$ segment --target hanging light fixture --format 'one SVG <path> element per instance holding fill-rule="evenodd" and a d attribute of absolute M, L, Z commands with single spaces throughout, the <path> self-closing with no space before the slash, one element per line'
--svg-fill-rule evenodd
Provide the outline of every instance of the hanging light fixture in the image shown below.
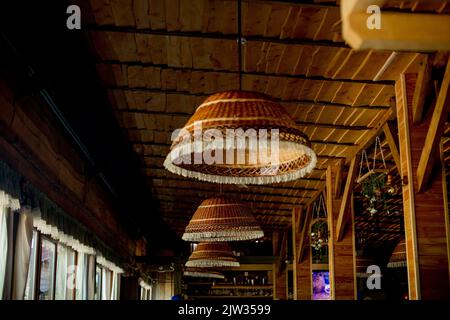
<path fill-rule="evenodd" d="M 247 206 L 235 200 L 220 196 L 219 197 L 211 198 L 204 200 L 195 212 L 183 234 L 182 239 L 186 241 L 199 242 L 212 242 L 235 241 L 249 240 L 261 238 L 265 235 Z"/>
<path fill-rule="evenodd" d="M 210 182 L 226 184 L 266 184 L 290 181 L 301 178 L 313 170 L 317 161 L 317 157 L 311 146 L 309 139 L 297 126 L 295 122 L 283 107 L 266 95 L 242 90 L 242 46 L 245 42 L 241 35 L 241 1 L 237 1 L 238 5 L 238 39 L 239 90 L 221 92 L 211 95 L 198 107 L 193 115 L 181 130 L 172 136 L 172 144 L 171 149 L 164 163 L 165 168 L 171 172 L 182 176 Z"/>
<path fill-rule="evenodd" d="M 211 270 L 208 268 L 186 268 L 186 269 L 183 274 L 188 277 L 206 278 L 217 279 L 224 279 L 224 275 L 221 273 L 215 270 Z"/>
<path fill-rule="evenodd" d="M 221 267 L 238 267 L 240 265 L 228 244 L 224 242 L 207 242 L 203 243 L 199 243 L 197 247 L 194 252 L 190 255 L 189 259 L 186 264 L 186 267 L 214 268 Z"/>

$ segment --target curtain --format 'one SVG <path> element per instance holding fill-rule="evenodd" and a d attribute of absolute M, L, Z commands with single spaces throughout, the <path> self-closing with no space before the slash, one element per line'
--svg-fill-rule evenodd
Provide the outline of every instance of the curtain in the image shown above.
<path fill-rule="evenodd" d="M 4 206 L 0 206 L 0 300 L 3 299 L 3 293 L 6 274 L 7 256 L 8 241 L 7 230 L 7 215 L 8 209 Z"/>
<path fill-rule="evenodd" d="M 95 287 L 96 267 L 95 256 L 93 255 L 89 255 L 88 262 L 88 271 L 87 290 L 88 288 L 87 295 L 87 299 L 90 300 L 94 300 L 95 296 Z"/>
<path fill-rule="evenodd" d="M 23 300 L 24 298 L 30 260 L 33 231 L 33 223 L 30 210 L 28 209 L 22 209 L 19 215 L 19 219 L 17 228 L 16 243 L 15 242 L 14 267 L 13 292 L 12 299 L 17 300 Z"/>
<path fill-rule="evenodd" d="M 111 294 L 110 296 L 111 288 L 111 272 L 106 269 L 107 268 L 102 268 L 102 281 L 101 300 L 110 300 Z"/>
<path fill-rule="evenodd" d="M 70 276 L 68 273 L 68 264 L 69 260 L 67 247 L 58 244 L 57 251 L 57 268 L 56 273 L 55 296 L 55 300 L 65 300 L 67 296 L 67 284 L 68 280 L 70 281 L 72 277 L 68 278 Z"/>
<path fill-rule="evenodd" d="M 118 290 L 118 275 L 116 272 L 112 272 L 112 280 L 111 291 L 111 295 L 110 300 L 117 300 L 118 296 L 117 292 Z"/>
<path fill-rule="evenodd" d="M 87 284 L 86 282 L 87 278 L 87 267 L 86 269 L 87 256 L 83 253 L 78 253 L 77 269 L 77 273 L 76 277 L 77 281 L 76 292 L 76 300 L 85 300 L 87 296 L 87 292 L 86 288 Z"/>

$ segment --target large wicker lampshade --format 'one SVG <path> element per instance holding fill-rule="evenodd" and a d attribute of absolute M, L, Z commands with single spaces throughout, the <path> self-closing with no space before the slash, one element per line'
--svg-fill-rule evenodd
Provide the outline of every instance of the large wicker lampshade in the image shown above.
<path fill-rule="evenodd" d="M 406 257 L 406 246 L 405 241 L 403 238 L 396 246 L 391 256 L 387 266 L 389 268 L 403 268 L 407 266 Z"/>
<path fill-rule="evenodd" d="M 210 268 L 225 267 L 238 267 L 240 265 L 228 244 L 224 242 L 220 242 L 216 243 L 212 242 L 207 242 L 205 243 L 199 243 L 195 250 L 193 251 L 186 264 L 186 267 Z"/>
<path fill-rule="evenodd" d="M 317 158 L 306 135 L 298 129 L 294 121 L 282 106 L 265 95 L 257 93 L 244 91 L 227 91 L 214 94 L 207 98 L 196 110 L 183 129 L 172 137 L 173 141 L 170 152 L 164 163 L 165 168 L 176 174 L 205 181 L 226 184 L 266 184 L 296 180 L 311 172 L 316 164 Z"/>
<path fill-rule="evenodd" d="M 191 277 L 203 278 L 220 279 L 224 279 L 224 275 L 221 273 L 215 270 L 211 270 L 210 268 L 187 268 L 184 272 L 184 276 Z"/>
<path fill-rule="evenodd" d="M 215 197 L 203 201 L 194 214 L 185 230 L 182 238 L 186 241 L 201 242 L 238 241 L 262 238 L 264 234 L 259 225 L 247 206 L 235 200 L 224 197 Z"/>

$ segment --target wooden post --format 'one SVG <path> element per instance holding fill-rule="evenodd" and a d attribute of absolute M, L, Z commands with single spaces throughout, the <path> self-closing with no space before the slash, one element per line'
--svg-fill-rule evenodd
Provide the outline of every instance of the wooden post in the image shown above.
<path fill-rule="evenodd" d="M 301 230 L 298 230 L 299 225 L 299 221 L 301 220 L 302 211 L 302 207 L 294 207 L 292 211 L 292 220 L 291 224 L 292 228 L 292 243 L 293 259 L 292 263 L 293 275 L 293 300 L 298 300 L 297 291 L 297 275 L 298 247 L 300 240 L 301 234 Z"/>
<path fill-rule="evenodd" d="M 328 167 L 327 174 L 327 209 L 330 233 L 329 246 L 330 280 L 332 294 L 332 298 L 336 300 L 355 300 L 357 296 L 356 286 L 354 234 L 354 230 L 353 226 L 354 222 L 351 197 L 356 168 L 357 158 L 351 161 L 349 172 L 346 181 L 345 190 L 342 197 L 337 199 L 333 194 L 333 185 L 335 177 L 335 168 L 331 166 Z"/>
<path fill-rule="evenodd" d="M 301 222 L 302 222 L 301 227 L 299 224 L 300 236 L 298 239 L 296 250 L 296 258 L 295 262 L 296 270 L 296 278 L 295 282 L 296 286 L 296 296 L 297 300 L 311 300 L 312 282 L 311 257 L 309 247 L 309 228 L 311 212 L 311 204 L 303 212 L 304 217 Z"/>
<path fill-rule="evenodd" d="M 402 76 L 396 84 L 396 91 L 401 171 L 404 182 L 402 190 L 404 210 L 404 218 L 408 275 L 409 291 L 409 299 L 413 300 L 422 299 L 450 299 L 449 273 L 446 237 L 444 198 L 442 183 L 441 167 L 437 165 L 428 189 L 422 193 L 418 193 L 418 183 L 416 174 L 422 152 L 433 115 L 433 108 L 431 108 L 421 124 L 413 124 L 413 118 L 412 99 L 415 87 L 410 85 L 408 74 Z"/>

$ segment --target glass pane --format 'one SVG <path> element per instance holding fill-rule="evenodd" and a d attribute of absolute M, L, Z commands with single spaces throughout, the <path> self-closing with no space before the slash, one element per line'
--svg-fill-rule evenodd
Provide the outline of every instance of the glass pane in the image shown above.
<path fill-rule="evenodd" d="M 24 297 L 24 300 L 33 300 L 35 296 L 36 273 L 37 246 L 38 234 L 38 232 L 33 230 L 33 234 L 31 246 L 31 250 L 30 261 L 28 271 L 27 280 Z"/>
<path fill-rule="evenodd" d="M 55 253 L 56 249 L 54 243 L 46 239 L 42 239 L 41 244 L 41 250 L 40 273 L 39 298 L 39 300 L 53 300 L 53 295 L 55 260 Z"/>
<path fill-rule="evenodd" d="M 68 279 L 66 293 L 66 300 L 73 300 L 74 294 L 75 285 L 76 277 L 76 264 L 75 266 L 76 253 L 73 249 L 68 249 L 67 255 L 68 275 Z"/>
<path fill-rule="evenodd" d="M 55 300 L 65 300 L 66 298 L 67 284 L 69 276 L 68 251 L 67 247 L 62 245 L 58 244 L 57 249 L 57 263 L 55 291 Z"/>
<path fill-rule="evenodd" d="M 95 285 L 95 294 L 94 299 L 96 300 L 100 300 L 101 298 L 101 277 L 102 271 L 101 273 L 101 269 L 97 264 L 96 268 Z"/>

